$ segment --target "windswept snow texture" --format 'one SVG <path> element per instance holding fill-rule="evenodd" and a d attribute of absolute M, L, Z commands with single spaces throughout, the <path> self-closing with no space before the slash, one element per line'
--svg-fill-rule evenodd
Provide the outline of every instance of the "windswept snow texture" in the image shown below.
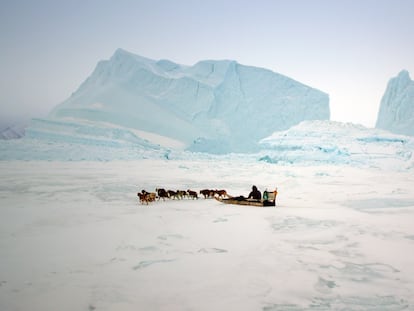
<path fill-rule="evenodd" d="M 414 176 L 411 171 L 399 171 L 333 166 L 282 166 L 243 159 L 227 161 L 168 161 L 151 159 L 136 161 L 90 162 L 0 161 L 2 176 L 0 180 L 0 310 L 14 311 L 77 310 L 133 311 L 140 310 L 175 311 L 189 310 L 204 311 L 220 310 L 257 311 L 389 311 L 414 310 Z M 206 188 L 226 189 L 232 195 L 247 195 L 253 182 L 262 191 L 267 187 L 278 187 L 277 207 L 260 207 L 225 205 L 213 199 L 182 199 L 160 200 L 147 205 L 139 204 L 136 193 L 142 189 L 153 192 L 155 188 L 200 190 Z"/>
<path fill-rule="evenodd" d="M 201 61 L 193 66 L 185 66 L 166 60 L 157 61 L 141 57 L 119 49 L 109 60 L 99 62 L 93 73 L 68 100 L 56 107 L 50 114 L 48 121 L 64 122 L 69 118 L 72 123 L 82 120 L 111 123 L 115 126 L 139 130 L 163 136 L 181 142 L 188 150 L 222 154 L 230 152 L 249 152 L 255 150 L 259 140 L 278 130 L 284 130 L 304 120 L 324 120 L 330 117 L 328 95 L 270 70 L 242 65 L 230 60 L 215 61 L 211 60 Z M 44 122 L 40 129 L 35 122 L 29 130 L 32 137 L 43 138 L 44 129 L 49 134 Z"/>
<path fill-rule="evenodd" d="M 408 72 L 404 70 L 400 72 L 398 76 L 390 80 L 385 93 L 382 98 L 376 126 L 378 128 L 385 129 L 395 133 L 414 136 L 414 82 L 410 77 Z"/>
<path fill-rule="evenodd" d="M 312 164 L 334 164 L 338 165 L 342 164 L 361 167 L 377 167 L 395 169 L 404 169 L 413 167 L 414 163 L 413 155 L 414 147 L 414 139 L 409 136 L 397 135 L 378 129 L 368 129 L 361 125 L 328 121 L 305 121 L 286 131 L 277 132 L 259 142 L 262 148 L 260 160 L 271 163 L 288 164 Z"/>

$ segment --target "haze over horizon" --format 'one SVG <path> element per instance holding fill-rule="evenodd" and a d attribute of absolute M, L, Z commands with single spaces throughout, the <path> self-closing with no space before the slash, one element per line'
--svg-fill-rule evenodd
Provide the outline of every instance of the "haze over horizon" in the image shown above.
<path fill-rule="evenodd" d="M 73 1 L 69 2 L 45 0 L 33 2 L 27 0 L 7 1 L 0 3 L 0 34 L 2 38 L 0 92 L 1 120 L 30 117 L 43 117 L 54 107 L 69 97 L 92 72 L 99 60 L 108 59 L 119 48 L 152 59 L 167 59 L 185 65 L 192 65 L 199 61 L 207 59 L 233 59 L 241 64 L 269 69 L 329 94 L 330 98 L 331 120 L 358 123 L 370 127 L 375 126 L 381 98 L 385 91 L 388 81 L 404 69 L 414 75 L 414 43 L 411 39 L 414 28 L 414 2 L 409 0 L 388 1 L 384 0 L 349 1 L 345 2 L 320 0 L 310 2 L 302 0 L 286 1 L 187 1 L 165 2 L 160 0 L 146 1 Z"/>

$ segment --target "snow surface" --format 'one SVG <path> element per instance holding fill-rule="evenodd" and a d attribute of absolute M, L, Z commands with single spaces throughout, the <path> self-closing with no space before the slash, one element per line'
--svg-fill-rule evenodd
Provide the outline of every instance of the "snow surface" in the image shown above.
<path fill-rule="evenodd" d="M 389 82 L 386 90 L 381 101 L 379 114 L 378 115 L 376 126 L 378 128 L 385 129 L 395 133 L 414 136 L 414 82 L 410 77 L 408 71 L 402 70 L 397 77 L 391 79 Z"/>
<path fill-rule="evenodd" d="M 213 161 L 209 159 L 113 161 L 109 162 L 67 161 L 0 161 L 0 245 L 1 253 L 0 276 L 0 310 L 125 310 L 261 310 L 265 311 L 334 310 L 377 310 L 390 311 L 414 309 L 414 203 L 412 170 L 397 170 L 378 168 L 357 168 L 339 164 L 311 166 L 271 164 L 246 157 L 235 157 Z M 138 204 L 136 193 L 142 189 L 153 190 L 157 187 L 183 189 L 224 188 L 232 195 L 247 194 L 254 183 L 261 190 L 278 187 L 277 207 L 264 208 L 224 205 L 212 199 L 159 201 L 146 206 Z"/>
<path fill-rule="evenodd" d="M 83 126 L 84 121 L 111 123 L 115 127 L 128 128 L 151 133 L 178 141 L 192 151 L 200 151 L 220 154 L 232 152 L 244 152 L 257 150 L 257 141 L 278 130 L 284 130 L 304 120 L 322 120 L 329 119 L 329 99 L 327 94 L 272 71 L 261 68 L 241 65 L 234 61 L 226 60 L 219 61 L 209 60 L 199 62 L 193 66 L 179 65 L 167 60 L 152 60 L 118 49 L 109 60 L 99 62 L 93 73 L 70 98 L 56 107 L 42 124 L 38 121 L 32 123 L 28 130 L 30 136 L 35 136 L 40 139 L 48 139 L 56 122 L 71 129 L 75 122 Z M 49 123 L 51 129 L 46 128 Z"/>

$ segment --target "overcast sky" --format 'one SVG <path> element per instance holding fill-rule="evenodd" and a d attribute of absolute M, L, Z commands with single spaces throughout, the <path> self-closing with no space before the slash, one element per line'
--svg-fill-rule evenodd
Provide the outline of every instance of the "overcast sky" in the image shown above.
<path fill-rule="evenodd" d="M 389 80 L 405 68 L 414 76 L 414 0 L 261 0 L 250 1 L 238 0 L 164 0 L 119 0 L 115 1 L 99 0 L 0 0 L 0 100 L 1 118 L 13 119 L 18 116 L 41 117 L 47 115 L 51 108 L 68 98 L 91 73 L 99 60 L 110 58 L 118 47 L 136 54 L 154 59 L 169 59 L 180 64 L 191 65 L 203 59 L 231 59 L 245 65 L 263 67 L 285 75 L 329 94 L 332 120 L 358 123 L 371 127 L 375 126 L 380 101 Z"/>

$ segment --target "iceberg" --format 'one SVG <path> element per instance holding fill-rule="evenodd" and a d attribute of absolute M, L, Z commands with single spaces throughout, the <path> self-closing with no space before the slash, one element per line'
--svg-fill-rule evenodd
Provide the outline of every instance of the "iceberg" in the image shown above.
<path fill-rule="evenodd" d="M 0 120 L 0 140 L 20 139 L 20 138 L 24 137 L 25 133 L 25 129 L 28 125 L 29 121 L 28 119 L 19 119 L 14 121 L 6 120 Z"/>
<path fill-rule="evenodd" d="M 382 98 L 376 124 L 376 128 L 383 129 L 399 134 L 414 136 L 414 82 L 410 77 L 408 71 L 404 70 L 398 74 L 398 76 L 391 79 L 388 84 L 385 92 Z"/>
<path fill-rule="evenodd" d="M 276 131 L 285 130 L 305 120 L 328 120 L 330 116 L 328 95 L 285 76 L 266 69 L 242 65 L 233 60 L 207 60 L 201 61 L 192 66 L 179 65 L 169 60 L 153 60 L 118 49 L 109 60 L 100 61 L 91 75 L 67 100 L 55 107 L 43 122 L 37 121 L 32 123 L 27 130 L 28 136 L 39 139 L 48 139 L 59 123 L 59 130 L 66 133 L 64 140 L 69 140 L 68 135 L 78 135 L 78 133 L 63 127 L 73 128 L 75 123 L 84 127 L 85 123 L 109 124 L 112 129 L 111 136 L 114 128 L 140 132 L 178 142 L 188 151 L 222 154 L 233 152 L 257 152 L 257 142 Z M 133 143 L 138 138 L 142 138 L 137 134 L 122 138 Z M 78 142 L 80 136 L 72 139 Z M 149 139 L 149 143 L 159 144 Z"/>

